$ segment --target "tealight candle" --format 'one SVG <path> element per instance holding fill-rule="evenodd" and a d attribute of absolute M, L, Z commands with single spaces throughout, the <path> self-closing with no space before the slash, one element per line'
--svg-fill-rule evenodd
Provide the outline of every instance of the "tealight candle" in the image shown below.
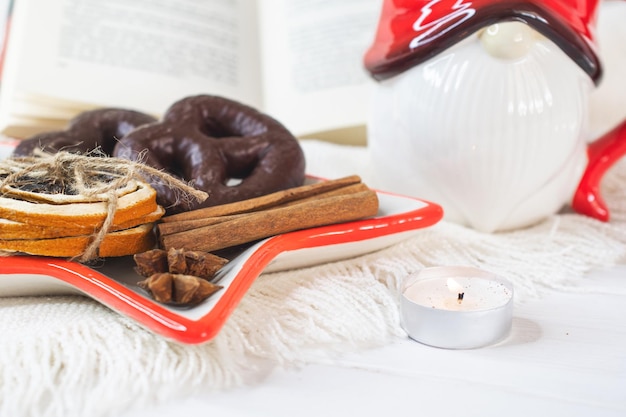
<path fill-rule="evenodd" d="M 466 349 L 484 346 L 500 341 L 510 332 L 512 323 L 513 301 L 513 287 L 511 283 L 487 271 L 471 267 L 433 267 L 424 269 L 418 273 L 408 277 L 403 290 L 400 304 L 403 326 L 412 339 L 431 346 L 454 349 Z"/>

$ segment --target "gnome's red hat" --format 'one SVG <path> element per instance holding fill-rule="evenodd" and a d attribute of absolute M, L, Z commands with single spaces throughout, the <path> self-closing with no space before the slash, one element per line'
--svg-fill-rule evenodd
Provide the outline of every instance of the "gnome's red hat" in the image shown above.
<path fill-rule="evenodd" d="M 375 40 L 365 55 L 364 62 L 366 68 L 375 79 L 382 80 L 400 73 L 438 54 L 483 27 L 504 21 L 520 21 L 527 24 L 554 42 L 598 84 L 602 70 L 595 43 L 595 28 L 597 17 L 598 0 L 389 0 L 384 0 Z"/>

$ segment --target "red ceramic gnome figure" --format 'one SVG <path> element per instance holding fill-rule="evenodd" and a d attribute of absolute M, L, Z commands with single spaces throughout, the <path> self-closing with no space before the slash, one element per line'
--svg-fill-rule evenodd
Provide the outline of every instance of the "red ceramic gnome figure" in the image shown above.
<path fill-rule="evenodd" d="M 598 184 L 606 169 L 626 152 L 626 127 L 617 128 L 605 137 L 588 145 L 589 95 L 601 81 L 602 69 L 594 41 L 598 0 L 539 0 L 523 1 L 465 0 L 385 0 L 374 42 L 365 55 L 365 67 L 376 80 L 368 129 L 368 142 L 375 174 L 371 182 L 375 186 L 432 200 L 442 205 L 448 219 L 488 232 L 525 227 L 558 211 L 568 202 L 578 211 L 603 220 L 608 220 L 608 212 L 598 192 Z"/>

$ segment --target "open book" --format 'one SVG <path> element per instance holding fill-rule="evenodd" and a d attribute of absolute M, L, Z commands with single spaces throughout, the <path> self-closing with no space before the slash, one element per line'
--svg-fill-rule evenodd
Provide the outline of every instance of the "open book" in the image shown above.
<path fill-rule="evenodd" d="M 71 117 L 85 110 L 103 107 L 114 107 L 138 110 L 160 117 L 173 102 L 190 95 L 203 94 L 220 95 L 246 103 L 278 119 L 298 137 L 312 137 L 353 144 L 365 144 L 365 126 L 371 80 L 364 68 L 362 58 L 375 33 L 382 0 L 106 0 L 14 0 L 0 89 L 0 133 L 10 137 L 23 138 L 38 132 L 63 128 Z"/>

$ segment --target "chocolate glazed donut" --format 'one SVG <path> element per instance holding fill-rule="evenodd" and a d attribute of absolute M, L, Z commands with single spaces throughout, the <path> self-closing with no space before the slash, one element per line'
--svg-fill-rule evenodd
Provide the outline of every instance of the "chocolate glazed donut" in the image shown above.
<path fill-rule="evenodd" d="M 32 155 L 36 148 L 49 153 L 55 153 L 62 150 L 69 152 L 85 154 L 98 148 L 106 155 L 111 155 L 117 142 L 130 131 L 141 125 L 158 121 L 154 118 L 146 114 L 131 110 L 108 108 L 83 112 L 72 119 L 65 130 L 42 133 L 21 141 L 13 151 L 13 155 L 18 156 Z"/>
<path fill-rule="evenodd" d="M 113 156 L 141 161 L 153 167 L 164 170 L 189 182 L 195 187 L 208 193 L 209 197 L 202 203 L 192 203 L 180 198 L 176 191 L 158 183 L 151 183 L 157 191 L 159 203 L 172 213 L 242 200 L 301 185 L 304 181 L 305 158 L 297 139 L 278 121 L 244 104 L 221 97 L 208 95 L 199 95 L 185 98 L 175 103 L 168 109 L 161 122 L 141 127 L 131 132 L 115 147 Z M 233 179 L 241 182 L 233 185 Z"/>

